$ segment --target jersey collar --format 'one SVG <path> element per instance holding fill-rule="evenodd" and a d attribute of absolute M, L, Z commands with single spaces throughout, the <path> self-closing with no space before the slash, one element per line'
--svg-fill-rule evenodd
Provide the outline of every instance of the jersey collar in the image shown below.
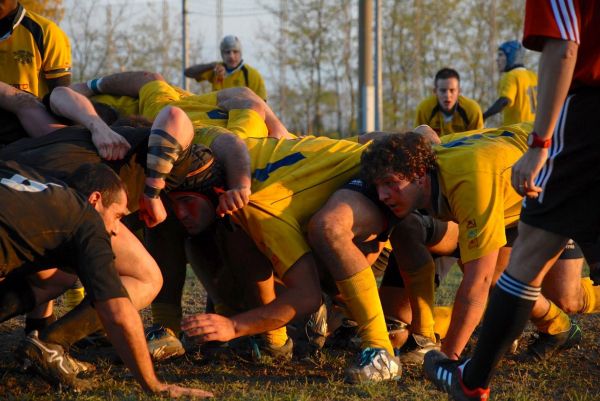
<path fill-rule="evenodd" d="M 233 68 L 234 69 L 229 69 L 229 68 L 225 66 L 227 76 L 231 75 L 242 68 L 244 64 L 244 60 L 242 59 L 237 67 Z"/>
<path fill-rule="evenodd" d="M 25 8 L 19 3 L 16 4 L 18 4 L 16 12 L 12 17 L 12 21 L 10 24 L 10 30 L 0 37 L 0 41 L 2 41 L 8 39 L 16 28 L 20 24 L 24 17 L 26 12 Z M 10 19 L 10 16 L 5 17 Z"/>

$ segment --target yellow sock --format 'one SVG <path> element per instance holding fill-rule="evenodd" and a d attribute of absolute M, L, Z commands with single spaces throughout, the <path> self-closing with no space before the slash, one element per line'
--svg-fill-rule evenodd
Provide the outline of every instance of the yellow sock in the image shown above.
<path fill-rule="evenodd" d="M 344 301 L 354 320 L 358 323 L 359 329 L 359 335 L 361 339 L 361 348 L 367 348 L 368 347 L 385 349 L 393 355 L 393 348 L 388 336 L 387 329 L 383 312 L 374 275 L 370 267 L 368 267 L 347 279 L 341 281 L 337 281 L 336 284 Z"/>
<path fill-rule="evenodd" d="M 434 331 L 440 336 L 440 340 L 445 338 L 450 324 L 452 312 L 452 305 L 448 306 L 435 306 L 433 310 L 434 320 L 435 322 L 434 327 Z"/>
<path fill-rule="evenodd" d="M 581 278 L 581 283 L 584 300 L 584 305 L 580 311 L 580 313 L 588 313 L 588 314 L 600 312 L 600 306 L 597 299 L 600 299 L 600 286 L 594 286 L 593 283 L 589 277 Z"/>
<path fill-rule="evenodd" d="M 287 333 L 286 327 L 285 326 L 278 329 L 273 330 L 263 333 L 264 338 L 267 343 L 277 347 L 280 347 L 286 344 L 288 338 Z"/>
<path fill-rule="evenodd" d="M 156 302 L 151 305 L 153 321 L 154 324 L 163 326 L 170 329 L 178 336 L 181 331 L 181 327 L 180 324 L 182 316 L 182 310 L 180 306 L 174 304 L 162 303 L 156 303 Z"/>
<path fill-rule="evenodd" d="M 435 341 L 434 326 L 434 317 L 433 313 L 435 284 L 435 264 L 433 261 L 415 269 L 405 270 L 402 272 L 405 279 L 405 288 L 408 290 L 412 311 L 419 311 L 420 321 L 416 321 L 414 312 L 413 313 L 413 320 L 411 324 L 411 329 L 413 332 L 429 338 Z"/>
<path fill-rule="evenodd" d="M 83 300 L 85 293 L 83 286 L 78 288 L 71 288 L 67 290 L 64 294 L 63 305 L 69 309 L 73 309 L 76 306 Z"/>
<path fill-rule="evenodd" d="M 550 304 L 549 310 L 547 312 L 544 316 L 538 319 L 532 319 L 532 321 L 540 332 L 554 335 L 569 330 L 571 323 L 567 314 L 559 308 L 551 301 L 547 300 Z"/>

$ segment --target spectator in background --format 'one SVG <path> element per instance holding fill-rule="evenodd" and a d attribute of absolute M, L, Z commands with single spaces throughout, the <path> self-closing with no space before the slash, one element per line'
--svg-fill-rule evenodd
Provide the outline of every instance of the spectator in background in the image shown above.
<path fill-rule="evenodd" d="M 215 62 L 191 66 L 185 70 L 185 75 L 198 81 L 206 80 L 212 83 L 212 91 L 215 91 L 227 88 L 244 86 L 249 88 L 265 101 L 267 100 L 266 89 L 261 75 L 257 70 L 244 63 L 242 55 L 241 43 L 237 36 L 229 35 L 223 38 L 220 45 L 220 49 L 223 62 Z"/>
<path fill-rule="evenodd" d="M 415 126 L 424 124 L 428 125 L 436 131 L 439 136 L 447 135 L 447 134 L 483 128 L 483 121 L 481 109 L 477 102 L 461 95 L 460 84 L 460 78 L 458 72 L 450 68 L 443 68 L 436 73 L 434 81 L 434 94 L 421 102 L 417 108 Z"/>
<path fill-rule="evenodd" d="M 537 74 L 534 72 L 525 68 L 523 64 L 524 53 L 525 51 L 522 45 L 519 41 L 514 40 L 505 42 L 499 46 L 497 61 L 499 70 L 502 74 L 498 88 L 499 95 L 497 101 L 484 112 L 483 117 L 485 119 L 502 111 L 503 115 L 502 125 L 506 125 L 534 121 L 537 103 Z"/>

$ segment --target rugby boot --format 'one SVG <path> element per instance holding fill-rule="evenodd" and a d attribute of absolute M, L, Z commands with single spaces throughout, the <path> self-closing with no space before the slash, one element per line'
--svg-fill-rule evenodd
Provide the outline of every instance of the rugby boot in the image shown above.
<path fill-rule="evenodd" d="M 415 364 L 423 364 L 424 357 L 429 351 L 436 350 L 440 351 L 441 344 L 436 335 L 436 342 L 432 341 L 430 338 L 414 333 L 409 336 L 407 341 L 399 350 L 398 356 L 402 363 Z"/>
<path fill-rule="evenodd" d="M 560 351 L 571 348 L 578 345 L 582 340 L 582 332 L 579 326 L 574 322 L 572 322 L 569 330 L 553 335 L 545 333 L 538 333 L 536 338 L 528 347 L 525 355 L 523 359 L 530 361 L 543 361 L 547 360 Z"/>
<path fill-rule="evenodd" d="M 251 354 L 252 360 L 256 363 L 263 363 L 270 359 L 273 360 L 288 361 L 292 359 L 294 345 L 292 340 L 289 336 L 283 346 L 276 346 L 267 342 L 261 337 L 250 337 Z"/>
<path fill-rule="evenodd" d="M 318 310 L 310 315 L 310 317 L 305 326 L 305 333 L 312 353 L 318 353 L 324 346 L 327 336 L 328 331 L 327 314 L 327 308 L 325 303 L 323 303 Z"/>
<path fill-rule="evenodd" d="M 171 329 L 158 325 L 154 325 L 145 330 L 145 334 L 149 352 L 153 360 L 157 362 L 166 360 L 182 356 L 186 352 L 180 340 L 175 335 Z"/>
<path fill-rule="evenodd" d="M 345 370 L 345 381 L 353 384 L 365 382 L 378 382 L 388 380 L 396 380 L 400 378 L 401 374 L 401 364 L 398 358 L 390 354 L 387 350 L 380 348 L 365 348 L 360 353 L 356 362 Z"/>
<path fill-rule="evenodd" d="M 468 389 L 464 384 L 462 380 L 462 371 L 465 365 L 458 361 L 448 359 L 442 352 L 435 350 L 427 353 L 424 358 L 424 369 L 426 378 L 434 384 L 441 391 L 449 394 L 452 399 L 456 401 L 488 401 L 490 392 L 489 388 L 485 389 L 480 388 L 474 389 Z"/>
<path fill-rule="evenodd" d="M 84 380 L 77 377 L 80 373 L 95 371 L 94 365 L 79 361 L 66 353 L 61 345 L 45 342 L 39 339 L 38 332 L 33 330 L 26 338 L 22 340 L 17 349 L 16 355 L 24 370 L 33 370 L 40 374 L 46 381 L 53 385 L 77 391 L 88 388 L 92 385 L 88 380 Z"/>

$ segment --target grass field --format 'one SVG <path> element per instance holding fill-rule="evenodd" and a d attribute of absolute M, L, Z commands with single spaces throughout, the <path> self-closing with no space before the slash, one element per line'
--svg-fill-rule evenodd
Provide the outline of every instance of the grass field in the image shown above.
<path fill-rule="evenodd" d="M 343 383 L 343 370 L 353 356 L 351 352 L 326 348 L 318 361 L 294 360 L 289 363 L 269 363 L 258 366 L 240 358 L 223 362 L 209 362 L 193 352 L 175 361 L 157 365 L 158 375 L 164 380 L 203 388 L 214 392 L 217 400 L 260 400 L 264 401 L 287 400 L 291 401 L 326 400 L 393 400 L 424 401 L 447 400 L 446 396 L 434 390 L 432 386 L 424 381 L 420 367 L 404 366 L 402 378 L 396 382 L 366 385 L 348 385 Z M 584 340 L 579 349 L 572 349 L 544 364 L 523 364 L 511 359 L 505 360 L 492 386 L 492 400 L 530 401 L 549 400 L 583 401 L 600 400 L 600 316 L 587 315 L 576 317 L 583 330 Z M 95 389 L 83 393 L 59 392 L 40 379 L 20 371 L 13 358 L 13 352 L 22 335 L 23 319 L 18 318 L 0 325 L 0 400 L 150 400 L 161 398 L 146 396 L 121 365 L 114 364 L 110 348 L 77 350 L 75 354 L 82 359 L 95 362 L 97 369 L 94 379 Z M 190 276 L 186 284 L 185 313 L 197 312 L 203 309 L 204 298 L 202 287 Z M 454 271 L 442 288 L 442 297 L 449 297 L 456 285 L 460 273 Z M 149 317 L 147 310 L 142 313 L 147 322 Z"/>

